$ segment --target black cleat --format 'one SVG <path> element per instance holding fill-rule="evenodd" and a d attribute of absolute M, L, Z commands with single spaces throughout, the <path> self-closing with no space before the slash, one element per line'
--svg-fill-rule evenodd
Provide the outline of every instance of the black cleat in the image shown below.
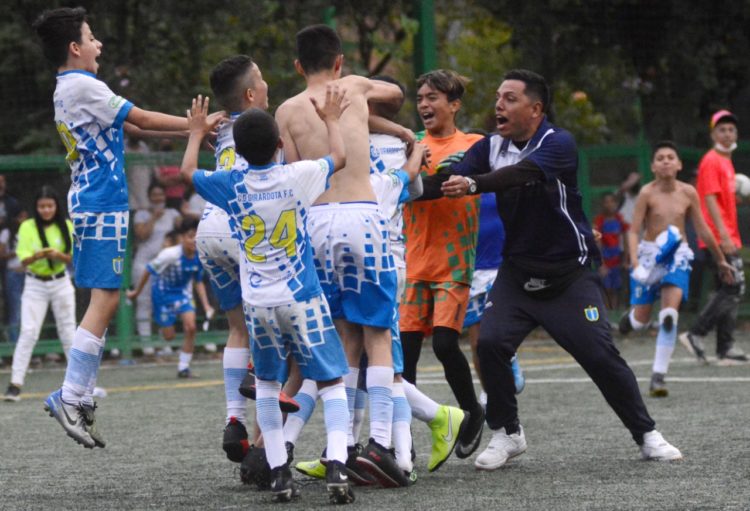
<path fill-rule="evenodd" d="M 620 319 L 618 323 L 618 329 L 621 335 L 626 335 L 632 331 L 633 331 L 633 327 L 629 317 L 631 311 L 626 311 Z"/>
<path fill-rule="evenodd" d="M 678 336 L 678 339 L 683 346 L 692 354 L 696 357 L 698 362 L 704 365 L 708 365 L 708 361 L 705 354 L 705 347 L 703 343 L 703 337 L 694 334 L 689 331 L 683 333 Z"/>
<path fill-rule="evenodd" d="M 329 497 L 330 503 L 335 504 L 348 504 L 354 502 L 355 496 L 350 486 L 345 465 L 338 461 L 330 460 L 326 467 L 326 484 Z"/>
<path fill-rule="evenodd" d="M 240 477 L 243 484 L 255 484 L 258 490 L 266 490 L 270 488 L 271 480 L 271 470 L 268 464 L 264 448 L 251 445 L 240 466 Z"/>
<path fill-rule="evenodd" d="M 21 388 L 18 386 L 10 383 L 3 397 L 3 400 L 9 402 L 17 402 L 20 400 Z"/>
<path fill-rule="evenodd" d="M 300 493 L 299 488 L 294 480 L 288 464 L 271 469 L 271 479 L 270 488 L 273 502 L 288 502 L 295 498 L 299 497 Z"/>
<path fill-rule="evenodd" d="M 346 472 L 351 482 L 358 486 L 371 486 L 377 483 L 371 474 L 357 463 L 357 458 L 363 450 L 363 446 L 358 443 L 353 446 L 348 446 L 347 449 L 348 456 L 345 465 Z M 321 458 L 321 463 L 326 466 L 331 460 L 327 459 L 325 449 Z"/>
<path fill-rule="evenodd" d="M 239 393 L 243 396 L 249 399 L 255 400 L 256 396 L 254 367 L 249 367 L 247 373 L 243 379 L 238 389 Z"/>
<path fill-rule="evenodd" d="M 469 457 L 478 447 L 481 441 L 485 418 L 485 411 L 479 404 L 474 411 L 470 412 L 467 425 L 462 426 L 457 443 L 455 447 L 455 453 L 458 458 L 463 459 Z"/>
<path fill-rule="evenodd" d="M 374 477 L 376 481 L 386 488 L 404 487 L 409 486 L 409 481 L 395 461 L 395 457 L 392 449 L 387 449 L 377 443 L 374 439 L 370 438 L 369 442 L 362 451 L 356 458 L 357 465 L 368 472 Z"/>
<path fill-rule="evenodd" d="M 653 373 L 651 379 L 650 383 L 649 392 L 651 397 L 668 397 L 668 390 L 666 386 L 665 379 L 665 375 L 662 373 Z"/>
<path fill-rule="evenodd" d="M 81 406 L 81 413 L 84 421 L 85 427 L 91 437 L 94 441 L 96 447 L 105 448 L 106 443 L 98 429 L 95 416 L 95 411 L 97 407 L 96 402 L 90 405 L 81 403 L 80 408 Z"/>
<path fill-rule="evenodd" d="M 242 462 L 249 449 L 248 433 L 244 425 L 235 417 L 230 417 L 229 423 L 226 426 L 223 435 L 223 442 L 222 447 L 230 461 L 238 463 Z"/>

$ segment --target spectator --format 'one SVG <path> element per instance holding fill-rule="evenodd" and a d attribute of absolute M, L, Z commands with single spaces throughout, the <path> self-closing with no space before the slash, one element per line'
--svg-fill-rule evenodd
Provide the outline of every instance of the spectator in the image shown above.
<path fill-rule="evenodd" d="M 627 239 L 625 235 L 629 228 L 629 224 L 624 220 L 622 214 L 617 211 L 618 204 L 616 195 L 612 193 L 603 194 L 601 212 L 594 219 L 594 228 L 601 233 L 601 238 L 598 243 L 602 254 L 602 264 L 599 269 L 604 285 L 610 309 L 617 309 L 619 305 L 619 295 L 622 284 L 623 255 L 627 254 L 626 245 Z"/>
<path fill-rule="evenodd" d="M 206 202 L 194 189 L 190 189 L 186 195 L 181 208 L 181 213 L 184 219 L 194 219 L 198 221 L 201 219 Z"/>
<path fill-rule="evenodd" d="M 154 173 L 152 167 L 146 162 L 140 160 L 135 162 L 128 160 L 127 170 L 126 174 L 129 193 L 129 210 L 147 209 L 149 207 L 148 196 L 148 190 Z M 127 139 L 126 154 L 134 154 L 142 157 L 150 152 L 148 145 L 143 141 L 135 137 L 129 136 Z"/>
<path fill-rule="evenodd" d="M 6 178 L 4 175 L 0 175 L 0 228 L 4 227 L 7 220 L 16 216 L 19 209 L 20 209 L 19 204 L 16 198 L 7 194 L 7 187 Z"/>
<path fill-rule="evenodd" d="M 156 173 L 156 181 L 163 187 L 166 197 L 166 201 L 167 207 L 180 211 L 186 189 L 181 177 L 179 165 L 164 165 L 158 167 Z M 161 139 L 159 146 L 159 152 L 171 152 L 175 150 L 171 139 Z"/>
<path fill-rule="evenodd" d="M 636 200 L 641 187 L 640 183 L 641 177 L 638 172 L 633 171 L 629 173 L 625 180 L 621 184 L 617 192 L 617 196 L 620 202 L 619 212 L 626 223 L 631 224 Z"/>
<path fill-rule="evenodd" d="M 136 211 L 133 222 L 135 237 L 138 244 L 133 261 L 132 272 L 132 281 L 135 286 L 140 281 L 149 261 L 155 258 L 163 247 L 166 235 L 176 227 L 181 217 L 177 210 L 167 207 L 164 188 L 158 184 L 152 184 L 148 192 L 149 208 Z M 152 306 L 150 293 L 145 293 L 139 296 L 136 305 L 136 316 L 137 332 L 139 336 L 146 337 L 151 336 L 152 332 L 151 323 L 151 314 Z M 151 351 L 147 349 L 147 353 Z"/>
<path fill-rule="evenodd" d="M 6 274 L 3 288 L 7 310 L 7 339 L 15 345 L 19 334 L 21 303 L 21 296 L 24 286 L 24 268 L 16 254 L 16 248 L 18 240 L 17 234 L 20 224 L 28 218 L 28 213 L 20 208 L 17 214 L 7 222 L 7 226 L 0 231 L 0 257 L 6 264 Z"/>

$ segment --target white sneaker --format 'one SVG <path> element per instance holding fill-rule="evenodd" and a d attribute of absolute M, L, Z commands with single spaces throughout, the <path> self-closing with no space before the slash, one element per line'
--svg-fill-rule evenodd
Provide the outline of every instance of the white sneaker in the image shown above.
<path fill-rule="evenodd" d="M 475 468 L 483 470 L 494 470 L 502 466 L 511 458 L 518 456 L 527 450 L 527 445 L 523 429 L 520 425 L 519 432 L 509 435 L 505 434 L 505 427 L 495 431 L 486 449 L 479 455 L 475 461 Z"/>
<path fill-rule="evenodd" d="M 204 345 L 204 347 L 205 351 L 209 353 L 216 353 L 218 349 L 217 345 L 214 343 L 208 343 Z"/>
<path fill-rule="evenodd" d="M 174 355 L 174 351 L 171 346 L 167 345 L 161 349 L 157 351 L 156 356 L 162 357 Z"/>
<path fill-rule="evenodd" d="M 92 392 L 93 397 L 95 397 L 101 399 L 106 398 L 108 394 L 105 388 L 99 387 L 94 387 L 93 391 Z"/>
<path fill-rule="evenodd" d="M 644 434 L 643 443 L 640 447 L 642 460 L 666 461 L 678 460 L 682 459 L 682 454 L 677 448 L 668 443 L 658 431 L 654 430 Z"/>
<path fill-rule="evenodd" d="M 142 348 L 142 352 L 144 356 L 154 356 L 156 352 L 155 348 L 152 346 L 145 346 Z"/>

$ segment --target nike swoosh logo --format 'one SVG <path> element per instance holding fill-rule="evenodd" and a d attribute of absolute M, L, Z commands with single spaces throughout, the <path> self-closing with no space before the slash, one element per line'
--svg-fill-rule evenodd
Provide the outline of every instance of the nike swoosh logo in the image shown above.
<path fill-rule="evenodd" d="M 453 440 L 453 433 L 451 417 L 451 412 L 449 408 L 448 413 L 448 433 L 447 435 L 443 435 L 443 440 L 449 443 Z"/>
<path fill-rule="evenodd" d="M 531 281 L 524 283 L 524 286 L 523 286 L 525 290 L 531 292 L 535 291 L 539 291 L 547 288 L 551 286 L 537 282 L 532 282 Z"/>
<path fill-rule="evenodd" d="M 61 408 L 65 417 L 67 421 L 71 426 L 75 426 L 77 424 L 77 420 L 71 420 L 70 416 L 68 415 L 66 410 L 62 403 L 61 404 Z"/>

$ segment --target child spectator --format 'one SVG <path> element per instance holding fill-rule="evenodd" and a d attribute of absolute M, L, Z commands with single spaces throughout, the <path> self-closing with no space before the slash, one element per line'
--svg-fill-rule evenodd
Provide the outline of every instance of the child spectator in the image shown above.
<path fill-rule="evenodd" d="M 629 226 L 618 211 L 618 203 L 615 193 L 605 193 L 602 198 L 601 213 L 594 218 L 594 228 L 602 234 L 599 243 L 602 256 L 602 264 L 599 270 L 603 280 L 608 302 L 611 309 L 617 309 L 619 305 L 619 293 L 622 286 L 622 279 L 623 257 L 626 253 L 627 241 L 625 235 L 628 230 Z"/>

